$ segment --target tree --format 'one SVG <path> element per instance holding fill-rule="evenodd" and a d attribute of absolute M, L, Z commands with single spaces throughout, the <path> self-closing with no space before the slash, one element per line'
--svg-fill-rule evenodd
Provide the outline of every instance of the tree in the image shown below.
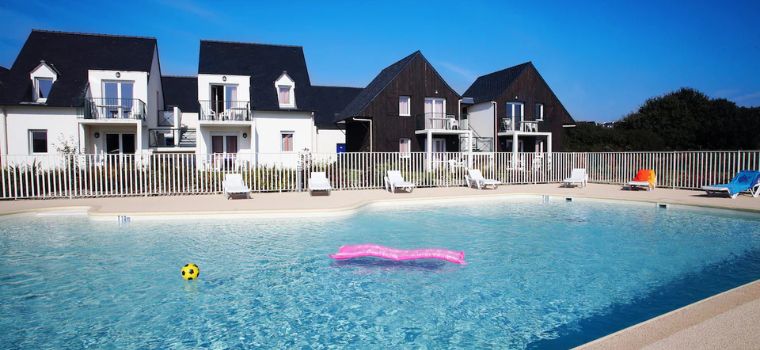
<path fill-rule="evenodd" d="M 587 151 L 613 149 L 619 151 L 725 150 L 750 149 L 760 149 L 760 107 L 737 107 L 735 103 L 724 99 L 711 99 L 703 93 L 691 88 L 681 88 L 680 90 L 661 96 L 648 99 L 637 111 L 624 117 L 616 123 L 614 128 L 607 132 L 600 126 L 583 126 L 579 125 L 567 134 L 566 143 L 568 150 L 579 151 Z"/>

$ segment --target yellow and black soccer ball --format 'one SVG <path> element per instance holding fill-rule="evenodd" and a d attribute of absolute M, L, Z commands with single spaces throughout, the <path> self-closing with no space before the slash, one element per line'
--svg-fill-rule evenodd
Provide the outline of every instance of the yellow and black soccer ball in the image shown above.
<path fill-rule="evenodd" d="M 200 272 L 198 266 L 194 264 L 190 263 L 191 264 L 187 264 L 182 268 L 181 273 L 182 277 L 187 280 L 193 280 L 197 278 L 198 278 Z"/>

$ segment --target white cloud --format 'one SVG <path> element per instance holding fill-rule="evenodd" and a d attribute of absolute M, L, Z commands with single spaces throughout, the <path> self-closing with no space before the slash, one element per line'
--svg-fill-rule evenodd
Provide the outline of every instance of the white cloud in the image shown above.
<path fill-rule="evenodd" d="M 756 92 L 739 96 L 731 99 L 732 100 L 736 102 L 747 100 L 755 99 L 756 98 L 760 98 L 760 91 L 759 91 L 757 92 Z"/>
<path fill-rule="evenodd" d="M 470 70 L 456 65 L 451 63 L 445 62 L 438 62 L 439 65 L 459 75 L 471 83 L 478 77 L 477 74 Z"/>

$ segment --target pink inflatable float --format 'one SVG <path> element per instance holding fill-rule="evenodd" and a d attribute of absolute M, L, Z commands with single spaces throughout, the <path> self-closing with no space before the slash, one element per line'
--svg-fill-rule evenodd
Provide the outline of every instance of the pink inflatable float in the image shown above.
<path fill-rule="evenodd" d="M 397 261 L 419 259 L 439 259 L 459 264 L 466 265 L 464 251 L 460 252 L 456 252 L 439 249 L 430 249 L 404 250 L 389 248 L 377 245 L 366 244 L 360 245 L 347 245 L 339 248 L 338 253 L 329 255 L 332 259 L 341 260 L 369 256 L 389 259 Z"/>

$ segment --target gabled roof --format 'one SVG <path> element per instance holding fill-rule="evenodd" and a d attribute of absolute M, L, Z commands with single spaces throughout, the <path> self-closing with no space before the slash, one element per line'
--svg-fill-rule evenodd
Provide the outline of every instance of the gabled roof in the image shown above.
<path fill-rule="evenodd" d="M 195 113 L 199 112 L 198 93 L 198 81 L 197 77 L 163 76 L 161 78 L 164 97 L 164 103 L 167 109 L 175 106 L 179 107 L 182 112 L 186 112 Z"/>
<path fill-rule="evenodd" d="M 33 30 L 27 39 L 3 84 L 3 93 L 0 93 L 1 104 L 20 104 L 24 102 L 32 102 L 32 82 L 29 75 L 43 60 L 60 74 L 51 89 L 45 105 L 50 106 L 81 106 L 84 93 L 88 80 L 88 70 L 114 70 L 150 72 L 152 60 L 157 46 L 156 38 L 75 33 Z"/>
<path fill-rule="evenodd" d="M 312 90 L 313 106 L 315 110 L 314 120 L 317 127 L 321 129 L 338 129 L 341 128 L 332 121 L 339 112 L 343 110 L 349 102 L 350 102 L 363 90 L 362 88 L 348 87 L 316 86 L 312 86 Z"/>
<path fill-rule="evenodd" d="M 367 85 L 333 120 L 334 123 L 356 116 L 364 110 L 385 88 L 413 59 L 419 55 L 422 56 L 419 50 L 385 68 L 376 76 L 374 80 Z"/>
<path fill-rule="evenodd" d="M 474 103 L 480 103 L 486 101 L 494 101 L 510 87 L 524 70 L 530 65 L 532 66 L 532 62 L 527 62 L 522 64 L 518 65 L 499 71 L 478 77 L 474 83 L 466 90 L 463 96 L 473 98 Z"/>
<path fill-rule="evenodd" d="M 5 80 L 6 80 L 9 73 L 9 70 L 6 68 L 0 66 L 0 102 L 2 102 L 3 98 L 2 100 L 3 87 Z"/>
<path fill-rule="evenodd" d="M 311 112 L 311 84 L 302 47 L 262 44 L 213 41 L 202 40 L 200 44 L 199 67 L 198 74 L 239 75 L 250 76 L 250 94 L 251 108 L 257 110 L 280 110 L 278 98 L 274 83 L 285 71 L 295 82 L 295 94 L 297 109 L 301 111 L 307 110 Z"/>

